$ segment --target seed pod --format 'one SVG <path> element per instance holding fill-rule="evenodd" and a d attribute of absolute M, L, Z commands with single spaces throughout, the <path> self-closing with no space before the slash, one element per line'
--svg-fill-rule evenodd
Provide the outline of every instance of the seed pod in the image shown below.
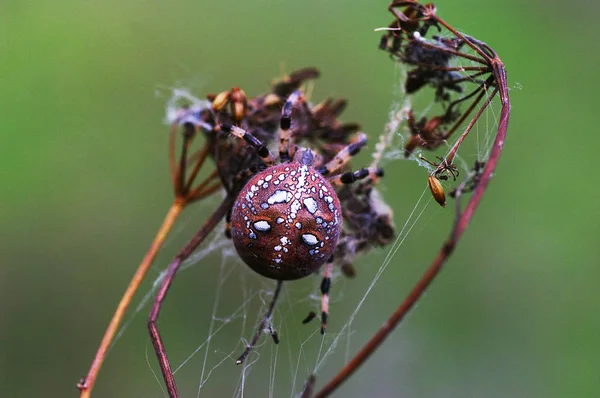
<path fill-rule="evenodd" d="M 242 120 L 245 115 L 246 107 L 246 95 L 244 91 L 238 87 L 233 87 L 230 93 L 230 100 L 232 104 L 232 111 L 234 118 L 238 122 Z"/>
<path fill-rule="evenodd" d="M 432 194 L 434 198 L 442 207 L 446 207 L 446 202 L 444 190 L 440 182 L 437 178 L 433 176 L 429 176 L 428 181 L 429 187 Z"/>
<path fill-rule="evenodd" d="M 408 158 L 416 148 L 421 146 L 425 146 L 426 143 L 420 135 L 421 134 L 417 134 L 415 135 L 411 135 L 404 149 L 404 154 L 405 158 Z"/>
<path fill-rule="evenodd" d="M 280 99 L 280 97 L 275 94 L 271 93 L 270 93 L 266 95 L 264 99 L 264 105 L 267 106 L 271 106 L 279 103 Z"/>
<path fill-rule="evenodd" d="M 212 106 L 215 111 L 219 111 L 226 105 L 230 95 L 229 91 L 225 91 L 218 94 L 217 94 L 212 103 Z"/>
<path fill-rule="evenodd" d="M 234 111 L 234 116 L 235 120 L 240 121 L 243 119 L 244 115 L 245 107 L 243 103 L 239 102 L 235 102 L 233 105 Z"/>

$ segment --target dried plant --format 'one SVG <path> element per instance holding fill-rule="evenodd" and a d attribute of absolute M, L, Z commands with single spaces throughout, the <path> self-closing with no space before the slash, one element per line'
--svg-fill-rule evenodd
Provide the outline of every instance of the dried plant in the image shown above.
<path fill-rule="evenodd" d="M 265 171 L 297 164 L 310 167 L 311 177 L 329 181 L 318 186 L 333 186 L 330 211 L 340 213 L 344 223 L 332 232 L 330 251 L 315 249 L 316 236 L 311 233 L 301 235 L 315 259 L 304 274 L 314 272 L 323 266 L 321 329 L 325 333 L 332 266 L 336 263 L 347 277 L 356 273 L 352 265 L 356 257 L 372 248 L 392 243 L 394 236 L 392 212 L 375 188 L 383 173 L 377 159 L 368 167 L 352 171 L 349 161 L 367 142 L 357 123 L 342 123 L 338 118 L 347 104 L 344 99 L 327 99 L 316 105 L 310 105 L 302 88 L 303 83 L 320 75 L 316 68 L 306 68 L 295 72 L 274 84 L 268 93 L 250 98 L 238 87 L 209 96 L 206 104 L 180 108 L 175 115 L 169 139 L 169 160 L 175 199 L 163 223 L 128 287 L 108 327 L 89 372 L 78 384 L 82 397 L 89 397 L 108 349 L 134 295 L 167 235 L 183 208 L 222 189 L 226 195 L 201 228 L 168 266 L 151 309 L 148 327 L 169 395 L 177 398 L 178 392 L 166 351 L 156 325 L 162 304 L 179 267 L 205 239 L 224 217 L 228 219 L 226 234 L 232 236 L 243 259 L 262 274 L 278 281 L 270 306 L 250 344 L 237 361 L 241 363 L 269 324 L 272 311 L 284 280 L 297 278 L 278 268 L 269 258 L 256 265 L 245 257 L 243 250 L 256 254 L 253 243 L 237 235 L 247 220 L 251 233 L 271 230 L 279 218 L 257 219 L 255 211 L 241 222 L 230 214 L 240 197 L 254 200 L 256 181 Z M 460 177 L 454 161 L 460 147 L 484 110 L 496 95 L 500 96 L 501 108 L 495 141 L 487 159 L 478 159 L 464 180 L 448 194 L 456 200 L 456 218 L 448 238 L 421 279 L 384 325 L 344 368 L 319 391 L 313 395 L 317 375 L 309 375 L 303 397 L 324 397 L 332 393 L 364 363 L 411 309 L 438 274 L 468 225 L 493 173 L 504 143 L 510 110 L 504 66 L 494 51 L 485 43 L 457 31 L 438 16 L 434 4 L 421 4 L 416 1 L 393 1 L 388 8 L 395 18 L 379 41 L 379 47 L 408 69 L 403 86 L 408 95 L 419 92 L 429 87 L 433 88 L 433 99 L 443 109 L 440 114 L 416 119 L 412 108 L 407 115 L 410 136 L 404 148 L 404 155 L 409 158 L 416 151 L 437 149 L 454 137 L 470 116 L 470 121 L 445 156 L 434 162 L 421 158 L 433 167 L 428 179 L 433 196 L 441 205 L 447 204 L 441 182 Z M 279 143 L 279 157 L 272 156 L 268 148 L 271 143 Z M 285 175 L 287 186 L 305 184 L 296 178 Z M 464 209 L 461 203 L 462 195 L 473 192 Z M 201 169 L 211 167 L 203 180 L 197 182 Z M 454 65 L 458 58 L 477 65 Z M 305 203 L 306 211 L 313 213 L 312 202 Z M 277 191 L 268 198 L 278 203 Z M 304 322 L 308 322 L 317 315 L 311 312 Z M 273 341 L 279 342 L 276 332 L 272 331 Z M 206 166 L 209 157 L 215 166 Z"/>
<path fill-rule="evenodd" d="M 318 77 L 319 73 L 316 68 L 306 68 L 295 72 L 274 84 L 270 92 L 249 99 L 239 87 L 206 97 L 209 101 L 206 106 L 185 107 L 178 110 L 171 131 L 169 145 L 169 156 L 175 200 L 161 229 L 130 284 L 111 322 L 88 374 L 78 385 L 82 397 L 89 396 L 108 348 L 131 300 L 174 221 L 184 207 L 215 192 L 222 186 L 226 196 L 197 234 L 183 248 L 169 266 L 157 293 L 149 318 L 149 330 L 170 397 L 179 396 L 165 349 L 156 325 L 161 306 L 179 266 L 198 247 L 225 215 L 228 222 L 226 233 L 231 238 L 232 207 L 237 198 L 254 194 L 243 190 L 254 186 L 247 182 L 265 170 L 271 170 L 272 158 L 266 147 L 281 136 L 279 157 L 283 166 L 296 164 L 289 162 L 310 154 L 311 168 L 328 179 L 337 192 L 343 223 L 331 247 L 333 253 L 325 258 L 324 253 L 314 256 L 324 259 L 315 263 L 314 271 L 326 262 L 321 290 L 323 297 L 321 330 L 325 334 L 328 306 L 327 294 L 330 286 L 331 267 L 337 263 L 348 277 L 356 274 L 352 264 L 357 256 L 373 247 L 390 243 L 394 235 L 391 211 L 374 188 L 383 172 L 375 162 L 370 167 L 351 172 L 349 160 L 366 144 L 366 134 L 358 132 L 360 126 L 355 123 L 342 123 L 337 119 L 346 106 L 346 100 L 329 98 L 316 105 L 308 104 L 300 88 L 305 81 Z M 281 273 L 281 278 L 255 268 L 260 272 L 279 281 L 269 310 L 252 341 L 237 362 L 241 363 L 259 338 L 269 319 L 283 280 L 293 278 Z M 217 167 L 199 183 L 193 184 L 209 156 Z M 199 149 L 191 150 L 193 144 L 200 134 L 205 138 Z M 279 224 L 279 218 L 272 216 L 267 220 L 257 221 L 264 223 Z M 312 234 L 303 234 L 308 246 L 312 246 Z M 178 134 L 181 148 L 177 157 L 175 148 Z M 328 224 L 315 217 L 317 228 Z M 276 334 L 272 333 L 275 343 L 279 341 Z M 330 198 L 319 193 L 322 200 Z M 325 249 L 315 248 L 316 253 Z M 281 185 L 289 185 L 286 179 Z"/>
<path fill-rule="evenodd" d="M 395 16 L 379 43 L 379 48 L 388 52 L 394 60 L 410 67 L 405 83 L 405 89 L 408 94 L 416 92 L 427 86 L 435 88 L 435 101 L 440 102 L 445 110 L 444 114 L 415 122 L 411 112 L 409 119 L 411 137 L 405 146 L 405 155 L 409 156 L 417 148 L 432 150 L 437 148 L 454 134 L 465 120 L 475 111 L 473 116 L 446 156 L 438 163 L 433 163 L 434 169 L 429 175 L 436 180 L 429 185 L 436 200 L 445 203 L 439 183 L 435 183 L 440 177 L 457 176 L 453 161 L 461 145 L 483 112 L 495 96 L 499 94 L 501 106 L 495 138 L 488 159 L 478 159 L 469 175 L 450 194 L 456 201 L 456 216 L 448 237 L 427 269 L 406 297 L 377 332 L 321 390 L 313 394 L 316 375 L 311 375 L 307 381 L 304 396 L 317 398 L 329 396 L 357 370 L 378 348 L 414 306 L 442 269 L 474 215 L 494 171 L 504 145 L 510 113 L 510 104 L 504 65 L 493 49 L 481 41 L 459 32 L 437 15 L 434 4 L 422 4 L 414 1 L 393 1 L 387 9 Z M 456 58 L 474 62 L 481 66 L 453 66 L 449 63 Z M 451 38 L 434 35 L 430 38 L 426 36 L 432 30 L 451 34 Z M 464 209 L 461 205 L 462 196 L 469 192 L 473 192 Z M 474 84 L 476 88 L 467 94 L 464 86 Z M 471 99 L 471 104 L 461 111 L 459 105 Z M 476 55 L 465 53 L 462 48 L 470 48 Z M 452 99 L 456 95 L 460 95 L 459 99 Z"/>

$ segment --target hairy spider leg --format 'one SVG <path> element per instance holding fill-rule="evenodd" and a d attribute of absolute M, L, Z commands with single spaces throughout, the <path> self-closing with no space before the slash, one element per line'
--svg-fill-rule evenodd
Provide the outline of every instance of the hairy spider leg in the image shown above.
<path fill-rule="evenodd" d="M 276 287 L 267 312 L 261 321 L 257 330 L 255 334 L 250 342 L 240 357 L 237 359 L 236 364 L 240 364 L 243 363 L 247 356 L 255 345 L 263 331 L 271 320 L 272 315 L 275 304 L 277 300 L 282 287 L 283 281 L 279 280 L 278 279 Z M 279 339 L 278 339 L 277 335 L 272 333 L 273 339 L 277 344 Z"/>
<path fill-rule="evenodd" d="M 291 158 L 289 150 L 290 140 L 292 135 L 291 122 L 291 117 L 293 109 L 300 103 L 304 103 L 304 96 L 300 90 L 296 90 L 291 94 L 283 105 L 280 122 L 279 145 L 279 154 L 281 162 L 288 162 Z"/>
<path fill-rule="evenodd" d="M 312 311 L 309 312 L 309 313 L 302 322 L 302 324 L 307 324 L 311 322 L 317 316 L 316 312 Z"/>
<path fill-rule="evenodd" d="M 220 126 L 223 131 L 230 133 L 235 136 L 243 140 L 254 149 L 267 168 L 275 164 L 274 160 L 268 148 L 259 140 L 251 134 L 241 128 L 227 124 L 223 124 Z"/>
<path fill-rule="evenodd" d="M 327 323 L 329 310 L 329 293 L 331 285 L 331 276 L 333 268 L 333 257 L 332 255 L 325 265 L 323 273 L 323 277 L 320 288 L 322 297 L 321 298 L 321 334 L 325 335 Z"/>
<path fill-rule="evenodd" d="M 280 124 L 279 150 L 281 163 L 290 160 L 289 146 L 291 137 L 291 116 L 294 106 L 305 101 L 301 92 L 297 90 L 290 95 L 284 104 Z M 333 159 L 317 170 L 324 176 L 330 175 L 340 169 L 367 144 L 367 135 L 361 132 L 356 134 L 349 143 L 336 154 Z M 223 123 L 222 129 L 243 140 L 253 148 L 267 167 L 272 166 L 275 162 L 267 147 L 244 129 Z M 333 267 L 333 255 L 325 265 L 324 276 L 320 288 L 322 296 L 321 309 L 321 333 L 325 335 L 329 309 L 329 292 L 331 285 L 331 275 Z M 374 179 L 383 176 L 383 171 L 378 168 L 364 168 L 353 172 L 348 172 L 329 178 L 331 183 L 337 185 L 349 184 L 369 176 Z M 235 364 L 241 364 L 255 345 L 261 335 L 270 321 L 275 303 L 281 290 L 282 281 L 278 281 L 275 292 L 267 313 L 259 325 L 252 339 Z M 231 237 L 230 225 L 231 211 L 228 211 L 227 218 L 226 235 Z M 271 332 L 275 343 L 279 340 L 277 335 Z M 309 316 L 303 323 L 306 323 L 313 317 Z"/>
<path fill-rule="evenodd" d="M 348 145 L 343 148 L 327 163 L 323 166 L 318 169 L 321 174 L 325 176 L 329 175 L 335 172 L 341 168 L 366 145 L 367 141 L 367 136 L 364 132 L 360 132 L 355 135 L 352 140 Z"/>
<path fill-rule="evenodd" d="M 232 205 L 234 199 L 228 195 L 196 234 L 177 255 L 169 265 L 158 289 L 152 305 L 147 324 L 150 336 L 163 376 L 169 397 L 176 398 L 179 396 L 170 363 L 167 356 L 166 350 L 158 329 L 157 323 L 160 312 L 168 291 L 180 266 L 187 257 L 198 247 L 225 215 L 227 211 Z"/>
<path fill-rule="evenodd" d="M 334 187 L 342 185 L 351 184 L 359 180 L 369 177 L 373 180 L 375 180 L 378 178 L 383 177 L 384 173 L 382 168 L 368 167 L 370 168 L 363 168 L 353 172 L 351 171 L 336 175 L 328 178 L 328 180 Z"/>

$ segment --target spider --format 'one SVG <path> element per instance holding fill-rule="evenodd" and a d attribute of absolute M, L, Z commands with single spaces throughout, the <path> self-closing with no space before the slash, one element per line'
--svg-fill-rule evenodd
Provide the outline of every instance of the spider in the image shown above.
<path fill-rule="evenodd" d="M 341 233 L 342 219 L 342 207 L 334 188 L 369 177 L 375 179 L 384 175 L 380 168 L 363 168 L 357 171 L 337 173 L 366 143 L 366 134 L 360 133 L 328 162 L 324 162 L 322 156 L 312 149 L 297 147 L 291 143 L 292 132 L 291 123 L 292 110 L 305 101 L 301 91 L 294 91 L 284 104 L 281 117 L 279 139 L 279 157 L 278 162 L 263 143 L 243 129 L 229 124 L 220 124 L 221 129 L 244 141 L 255 150 L 262 161 L 264 169 L 253 174 L 239 193 L 227 217 L 226 235 L 231 237 L 241 259 L 256 272 L 277 282 L 272 302 L 254 337 L 238 360 L 238 364 L 243 362 L 270 320 L 283 281 L 299 279 L 314 273 L 325 265 L 321 287 L 322 300 L 321 309 L 321 333 L 325 334 L 329 309 L 328 300 L 333 264 L 333 255 Z"/>
<path fill-rule="evenodd" d="M 440 163 L 433 162 L 427 159 L 421 155 L 418 155 L 420 159 L 425 161 L 435 168 L 432 174 L 435 177 L 440 180 L 448 180 L 451 175 L 454 182 L 459 175 L 459 172 L 457 166 L 447 159 L 439 156 L 436 158 L 440 160 Z"/>
<path fill-rule="evenodd" d="M 384 211 L 371 208 L 379 201 L 371 186 L 383 175 L 383 170 L 375 166 L 362 168 L 356 171 L 347 171 L 348 162 L 366 145 L 367 135 L 359 131 L 350 139 L 343 139 L 356 125 L 339 125 L 331 122 L 316 123 L 323 129 L 329 124 L 340 137 L 324 141 L 326 145 L 314 149 L 300 146 L 294 142 L 302 136 L 311 141 L 311 135 L 300 130 L 306 129 L 306 122 L 292 123 L 292 113 L 296 110 L 312 123 L 317 122 L 316 114 L 328 108 L 333 116 L 341 111 L 342 103 L 327 103 L 310 109 L 301 90 L 295 89 L 282 106 L 277 137 L 278 156 L 274 156 L 264 142 L 246 129 L 234 124 L 238 116 L 243 118 L 244 113 L 252 114 L 250 103 L 238 99 L 233 101 L 231 95 L 217 95 L 213 99 L 214 128 L 207 134 L 232 136 L 255 156 L 256 162 L 233 161 L 245 167 L 229 182 L 224 181 L 227 196 L 197 234 L 169 266 L 162 284 L 158 291 L 149 316 L 148 327 L 170 397 L 178 397 L 177 390 L 165 349 L 156 324 L 160 310 L 171 282 L 183 258 L 187 257 L 222 217 L 226 215 L 225 235 L 230 237 L 241 259 L 258 274 L 277 281 L 268 309 L 255 333 L 236 363 L 242 364 L 264 331 L 269 330 L 276 344 L 280 339 L 269 324 L 284 281 L 299 279 L 315 273 L 323 267 L 323 277 L 320 285 L 321 297 L 321 333 L 325 335 L 329 310 L 329 294 L 335 254 L 338 247 L 338 241 L 342 236 L 345 242 L 352 241 L 357 230 L 353 224 L 341 229 L 344 209 L 336 190 L 360 180 L 366 181 L 364 189 L 354 191 L 345 199 L 350 203 L 361 197 L 367 203 L 362 210 L 366 216 L 373 212 L 373 220 L 366 220 L 370 224 L 386 227 L 381 245 L 389 240 L 393 230 Z M 228 102 L 235 118 L 220 122 L 221 111 Z M 323 148 L 332 145 L 341 147 L 332 157 Z M 187 118 L 185 124 L 193 123 L 193 119 Z"/>

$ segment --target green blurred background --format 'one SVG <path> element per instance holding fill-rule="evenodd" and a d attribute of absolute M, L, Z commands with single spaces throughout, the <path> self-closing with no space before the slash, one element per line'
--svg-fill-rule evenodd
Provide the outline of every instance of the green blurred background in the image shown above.
<path fill-rule="evenodd" d="M 394 67 L 385 54 L 377 50 L 379 35 L 372 30 L 391 21 L 384 1 L 237 1 L 27 2 L 7 0 L 0 3 L 0 159 L 2 188 L 0 192 L 0 397 L 76 397 L 76 381 L 85 374 L 116 303 L 172 201 L 166 159 L 167 126 L 162 123 L 168 87 L 185 86 L 201 97 L 239 84 L 250 96 L 263 92 L 273 78 L 303 66 L 318 66 L 322 72 L 313 97 L 344 96 L 351 102 L 343 119 L 360 122 L 373 137 L 381 131 L 393 98 Z M 600 397 L 600 322 L 597 287 L 600 274 L 597 258 L 600 190 L 594 151 L 600 140 L 595 124 L 600 53 L 593 32 L 600 5 L 594 2 L 493 2 L 440 0 L 437 12 L 454 26 L 492 45 L 507 65 L 513 109 L 505 150 L 496 174 L 472 224 L 444 272 L 404 324 L 340 392 L 338 396 L 499 397 Z M 431 205 L 390 266 L 355 322 L 349 352 L 355 352 L 395 307 L 431 259 L 450 225 L 449 213 Z M 173 360 L 180 364 L 205 338 L 212 307 L 219 256 L 189 269 L 174 285 L 160 323 Z M 136 317 L 112 351 L 98 379 L 95 397 L 159 397 L 164 396 L 150 369 L 158 369 L 146 333 L 146 307 Z M 382 191 L 402 224 L 423 187 L 424 171 L 411 162 L 390 163 Z M 387 251 L 381 249 L 362 262 L 357 279 L 338 283 L 332 310 L 332 333 L 339 329 L 363 294 Z M 217 203 L 217 198 L 187 210 L 152 271 L 152 280 Z M 203 396 L 231 396 L 240 373 L 231 360 L 224 362 L 202 390 Z M 225 313 L 240 304 L 245 289 L 270 288 L 271 284 L 247 273 L 242 287 L 231 278 L 221 299 Z M 262 361 L 248 377 L 245 397 L 268 395 L 269 345 L 264 345 Z M 196 395 L 202 361 L 191 361 L 176 375 L 183 396 Z M 240 338 L 240 327 L 232 327 L 213 350 L 230 353 Z M 318 386 L 340 367 L 343 357 L 330 360 L 318 375 Z M 275 385 L 273 396 L 289 396 L 292 390 L 284 375 Z M 317 278 L 299 284 L 300 294 L 316 292 Z M 248 338 L 259 307 L 248 306 Z M 315 303 L 304 300 L 294 310 L 299 318 Z M 286 374 L 295 364 L 282 359 L 277 374 Z M 296 393 L 308 370 L 301 366 Z"/>

